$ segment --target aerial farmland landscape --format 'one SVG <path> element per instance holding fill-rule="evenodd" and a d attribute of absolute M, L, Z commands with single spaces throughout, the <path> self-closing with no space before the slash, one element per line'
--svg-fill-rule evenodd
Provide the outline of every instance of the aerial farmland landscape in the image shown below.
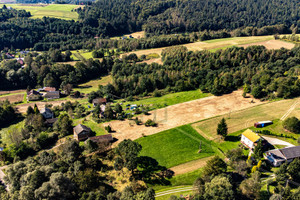
<path fill-rule="evenodd" d="M 251 0 L 247 1 L 225 0 L 72 0 L 0 0 L 0 199 L 7 200 L 238 200 L 300 200 L 300 6 L 298 0 Z"/>

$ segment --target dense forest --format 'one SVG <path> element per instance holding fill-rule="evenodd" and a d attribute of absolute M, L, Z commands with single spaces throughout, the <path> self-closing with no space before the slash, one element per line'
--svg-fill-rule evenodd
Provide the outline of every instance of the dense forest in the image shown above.
<path fill-rule="evenodd" d="M 278 97 L 291 98 L 300 94 L 300 82 L 298 78 L 299 73 L 300 55 L 300 47 L 289 50 L 285 49 L 275 50 L 268 50 L 262 46 L 254 46 L 246 48 L 234 47 L 215 52 L 203 51 L 194 52 L 188 51 L 185 46 L 168 48 L 162 51 L 163 66 L 153 62 L 149 65 L 145 63 L 137 64 L 132 64 L 121 61 L 116 61 L 112 69 L 112 75 L 114 79 L 113 85 L 107 86 L 109 92 L 115 95 L 123 97 L 128 97 L 134 95 L 145 95 L 156 90 L 156 89 L 169 91 L 182 91 L 193 90 L 199 88 L 204 92 L 209 92 L 215 95 L 219 95 L 230 92 L 244 85 L 248 88 L 245 92 L 250 92 L 257 98 L 261 98 L 265 97 L 269 98 Z"/>
<path fill-rule="evenodd" d="M 95 43 L 97 38 L 103 38 L 130 33 L 136 31 L 145 30 L 147 36 L 159 35 L 163 34 L 201 32 L 206 31 L 225 31 L 227 36 L 220 35 L 216 38 L 232 36 L 261 35 L 298 32 L 299 20 L 299 10 L 296 0 L 285 0 L 285 4 L 274 0 L 265 1 L 259 0 L 246 1 L 238 2 L 233 0 L 223 1 L 216 0 L 208 1 L 132 1 L 116 0 L 110 1 L 102 0 L 76 10 L 79 14 L 78 22 L 52 18 L 34 19 L 30 18 L 30 13 L 23 11 L 18 11 L 4 7 L 0 11 L 0 49 L 8 48 L 13 49 L 17 49 L 34 48 L 34 50 L 42 51 L 54 48 L 65 50 L 84 48 L 96 48 Z M 150 47 L 157 47 L 162 46 L 164 42 L 159 45 L 150 45 Z M 161 41 L 156 38 L 155 41 Z M 172 43 L 181 43 L 179 41 Z M 140 48 L 146 48 L 144 45 Z"/>
<path fill-rule="evenodd" d="M 115 0 L 111 1 L 105 0 L 100 0 L 92 5 L 78 10 L 80 20 L 92 27 L 97 27 L 101 29 L 105 29 L 107 35 L 145 30 L 148 35 L 155 35 L 183 32 L 188 32 L 208 30 L 218 30 L 225 29 L 232 30 L 243 27 L 251 26 L 259 28 L 264 26 L 280 24 L 284 24 L 289 27 L 293 24 L 298 25 L 299 21 L 299 6 L 297 0 L 286 0 L 283 2 L 272 0 L 265 1 L 261 0 L 242 1 L 230 0 L 226 1 L 216 0 L 204 1 L 206 0 L 196 1 L 148 1 L 144 0 L 140 1 L 132 0 L 127 1 L 121 0 Z"/>

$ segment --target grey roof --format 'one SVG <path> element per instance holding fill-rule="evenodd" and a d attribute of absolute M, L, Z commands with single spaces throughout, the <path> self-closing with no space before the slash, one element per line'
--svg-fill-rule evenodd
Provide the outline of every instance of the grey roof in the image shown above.
<path fill-rule="evenodd" d="M 292 147 L 289 147 L 281 149 L 280 150 L 282 154 L 287 158 L 285 159 L 290 159 L 300 157 L 300 146 L 296 146 Z"/>
<path fill-rule="evenodd" d="M 83 131 L 89 131 L 87 132 L 91 131 L 90 128 L 87 127 L 87 126 L 80 124 L 75 127 L 74 128 L 74 132 L 77 134 L 79 134 Z"/>
<path fill-rule="evenodd" d="M 46 107 L 42 108 L 40 111 L 40 113 L 44 113 L 47 112 L 48 113 L 52 113 L 51 109 L 50 109 Z"/>
<path fill-rule="evenodd" d="M 59 98 L 60 96 L 60 92 L 59 91 L 55 91 L 53 92 L 47 92 L 45 95 L 46 98 L 54 98 L 52 97 L 56 98 Z"/>
<path fill-rule="evenodd" d="M 273 149 L 275 150 L 271 150 L 267 152 L 267 156 L 269 152 L 271 155 L 272 153 L 273 158 L 279 161 L 282 160 L 284 161 L 285 159 L 284 155 L 281 153 L 280 149 Z"/>

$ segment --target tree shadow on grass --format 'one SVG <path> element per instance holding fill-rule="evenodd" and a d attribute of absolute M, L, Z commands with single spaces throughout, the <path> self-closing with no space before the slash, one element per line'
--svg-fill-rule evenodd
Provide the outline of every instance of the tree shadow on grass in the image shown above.
<path fill-rule="evenodd" d="M 225 137 L 225 141 L 235 142 L 240 141 L 240 138 L 242 137 L 238 136 L 231 136 L 229 135 Z"/>
<path fill-rule="evenodd" d="M 2 128 L 6 128 L 10 126 L 18 123 L 24 120 L 25 118 L 20 114 L 16 117 L 17 118 L 9 123 L 1 124 L 0 125 L 0 131 Z"/>

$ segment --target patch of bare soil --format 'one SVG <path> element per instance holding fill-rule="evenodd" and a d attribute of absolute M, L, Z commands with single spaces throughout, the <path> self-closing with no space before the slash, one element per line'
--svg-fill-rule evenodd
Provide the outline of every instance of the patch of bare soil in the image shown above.
<path fill-rule="evenodd" d="M 196 160 L 189 162 L 170 168 L 174 173 L 175 171 L 175 176 L 177 175 L 184 174 L 188 172 L 194 171 L 200 168 L 205 166 L 207 161 L 213 157 L 211 156 L 209 157 L 208 157 Z"/>
<path fill-rule="evenodd" d="M 16 95 L 12 95 L 0 97 L 0 101 L 4 101 L 7 100 L 11 103 L 19 102 L 23 101 L 24 97 L 24 94 L 14 94 Z"/>
<path fill-rule="evenodd" d="M 268 49 L 279 49 L 283 47 L 284 48 L 288 49 L 292 49 L 295 45 L 295 44 L 279 40 L 268 40 L 270 41 L 259 42 L 242 45 L 238 45 L 241 47 L 248 48 L 246 47 L 257 45 L 262 45 L 264 46 Z"/>
<path fill-rule="evenodd" d="M 63 103 L 67 101 L 65 100 L 61 100 L 59 101 L 42 102 L 36 102 L 24 104 L 16 106 L 16 109 L 21 113 L 26 113 L 28 106 L 34 107 L 35 103 L 39 109 L 39 110 L 45 107 L 46 104 L 49 104 L 47 105 L 52 104 L 54 106 L 60 106 L 62 102 Z"/>
<path fill-rule="evenodd" d="M 252 98 L 242 98 L 242 89 L 222 96 L 212 96 L 200 99 L 178 104 L 170 106 L 150 112 L 150 115 L 141 115 L 137 117 L 144 122 L 149 119 L 156 121 L 159 125 L 156 127 L 146 127 L 143 125 L 136 125 L 133 120 L 116 121 L 118 120 L 105 123 L 104 126 L 110 125 L 115 132 L 113 136 L 118 139 L 118 143 L 119 142 L 125 139 L 129 139 L 134 140 L 145 135 L 150 135 L 169 129 L 194 122 L 196 122 L 208 118 L 251 107 L 264 103 L 257 100 L 256 103 L 251 103 Z"/>

